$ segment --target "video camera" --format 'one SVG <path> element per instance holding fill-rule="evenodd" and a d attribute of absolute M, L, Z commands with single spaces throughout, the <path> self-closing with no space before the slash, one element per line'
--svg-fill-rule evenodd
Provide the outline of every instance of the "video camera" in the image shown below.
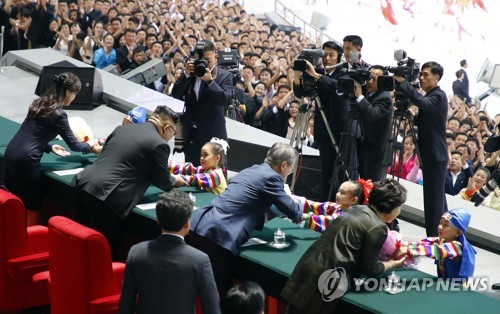
<path fill-rule="evenodd" d="M 406 51 L 402 50 L 396 50 L 394 53 L 394 58 L 397 62 L 398 67 L 384 67 L 389 72 L 403 77 L 409 82 L 414 82 L 418 79 L 418 75 L 420 70 L 420 63 L 416 63 L 414 59 L 408 57 Z"/>
<path fill-rule="evenodd" d="M 314 95 L 316 85 L 316 81 L 310 75 L 305 72 L 307 69 L 307 65 L 306 61 L 308 61 L 314 66 L 316 66 L 320 58 L 324 57 L 325 53 L 323 49 L 318 49 L 314 46 L 310 46 L 312 47 L 308 49 L 303 49 L 299 54 L 296 60 L 294 61 L 292 69 L 295 71 L 299 71 L 302 72 L 301 83 L 303 91 L 303 96 L 310 97 Z"/>
<path fill-rule="evenodd" d="M 337 90 L 344 93 L 349 94 L 354 94 L 355 86 L 355 81 L 362 85 L 365 85 L 366 81 L 370 79 L 371 75 L 368 67 L 361 67 L 359 62 L 361 58 L 361 54 L 357 51 L 350 51 L 350 59 L 352 62 L 352 66 L 351 71 L 344 67 L 341 71 L 341 75 L 337 83 Z"/>
<path fill-rule="evenodd" d="M 237 82 L 241 81 L 241 75 L 239 67 L 239 55 L 237 50 L 228 48 L 226 48 L 217 52 L 217 62 L 219 67 L 227 71 L 233 75 L 233 93 L 231 99 L 229 103 L 226 107 L 226 111 L 225 115 L 233 120 L 237 120 L 241 122 L 242 118 L 239 112 L 240 103 L 235 93 L 234 88 Z"/>
<path fill-rule="evenodd" d="M 420 63 L 415 62 L 415 59 L 410 58 L 404 50 L 396 50 L 394 53 L 394 58 L 397 62 L 398 67 L 384 67 L 389 72 L 404 77 L 406 81 L 410 82 L 414 87 L 418 88 L 418 77 L 420 69 Z M 410 103 L 405 93 L 398 88 L 396 88 L 394 93 L 395 99 L 395 105 L 398 110 L 406 111 L 408 108 Z"/>
<path fill-rule="evenodd" d="M 194 72 L 197 77 L 203 77 L 206 73 L 208 66 L 208 62 L 204 57 L 204 51 L 206 46 L 204 41 L 199 41 L 201 42 L 198 42 L 195 48 L 196 54 L 198 58 L 194 62 Z"/>
<path fill-rule="evenodd" d="M 233 86 L 235 86 L 238 81 L 241 80 L 241 75 L 239 67 L 239 55 L 236 49 L 225 48 L 224 50 L 220 50 L 217 54 L 218 56 L 217 60 L 218 66 L 227 71 L 233 74 Z"/>

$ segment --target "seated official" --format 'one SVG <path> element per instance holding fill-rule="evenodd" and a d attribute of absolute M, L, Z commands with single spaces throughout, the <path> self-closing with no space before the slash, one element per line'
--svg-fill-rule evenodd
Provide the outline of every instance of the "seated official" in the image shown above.
<path fill-rule="evenodd" d="M 281 143 L 275 143 L 269 150 L 264 163 L 245 169 L 233 178 L 224 192 L 207 206 L 198 210 L 194 215 L 191 226 L 191 232 L 187 239 L 188 243 L 205 252 L 210 256 L 219 292 L 223 292 L 231 286 L 234 258 L 239 252 L 241 245 L 248 241 L 254 229 L 261 230 L 264 224 L 266 213 L 273 204 L 283 213 L 292 219 L 299 220 L 302 216 L 302 211 L 299 204 L 292 199 L 285 191 L 284 182 L 293 169 L 296 156 L 294 148 L 287 144 Z"/>
<path fill-rule="evenodd" d="M 154 240 L 143 242 L 133 246 L 130 251 L 127 259 L 120 301 L 119 313 L 141 313 L 150 314 L 170 312 L 178 314 L 195 312 L 197 295 L 199 296 L 203 313 L 220 313 L 217 291 L 209 258 L 206 254 L 195 249 L 185 243 L 184 238 L 189 231 L 191 214 L 193 209 L 193 204 L 187 193 L 176 190 L 162 194 L 156 206 L 156 213 L 158 222 L 162 230 L 162 235 Z"/>

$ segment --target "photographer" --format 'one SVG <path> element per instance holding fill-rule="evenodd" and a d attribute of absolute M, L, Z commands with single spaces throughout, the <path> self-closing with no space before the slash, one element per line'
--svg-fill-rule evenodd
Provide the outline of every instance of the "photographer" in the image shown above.
<path fill-rule="evenodd" d="M 227 133 L 225 123 L 225 109 L 232 97 L 233 83 L 233 75 L 217 66 L 217 55 L 213 42 L 207 40 L 198 42 L 196 48 L 196 56 L 197 60 L 189 60 L 186 65 L 185 70 L 175 83 L 172 92 L 173 97 L 185 101 L 185 111 L 183 119 L 183 128 L 185 160 L 194 164 L 199 165 L 201 147 L 213 137 L 216 137 L 227 141 Z M 202 71 L 204 67 L 206 71 Z"/>
<path fill-rule="evenodd" d="M 384 155 L 388 142 L 391 124 L 392 112 L 392 98 L 389 92 L 378 90 L 378 77 L 385 74 L 382 66 L 374 65 L 369 70 L 371 77 L 366 82 L 366 98 L 362 93 L 362 86 L 355 80 L 355 95 L 361 114 L 362 123 L 364 130 L 364 137 L 361 144 L 361 148 L 358 154 L 359 162 L 359 169 L 360 177 L 366 179 L 370 179 L 374 181 L 379 181 L 385 178 L 386 170 L 383 165 Z"/>
<path fill-rule="evenodd" d="M 332 131 L 336 144 L 340 144 L 341 132 L 343 131 L 347 113 L 349 110 L 349 99 L 344 95 L 338 95 L 336 91 L 337 87 L 337 80 L 340 74 L 340 66 L 336 67 L 340 62 L 343 51 L 341 47 L 332 41 L 327 41 L 322 46 L 325 55 L 322 58 L 322 66 L 315 69 L 309 61 L 306 61 L 307 67 L 304 73 L 306 73 L 316 81 L 315 88 L 328 124 Z M 317 144 L 320 152 L 321 172 L 321 200 L 327 200 L 330 188 L 330 182 L 336 160 L 337 154 L 335 147 L 330 138 L 322 116 L 321 117 L 320 108 L 316 105 L 314 117 L 314 127 L 315 141 Z M 303 72 L 295 71 L 294 76 L 293 89 L 296 97 L 301 98 L 304 96 L 304 87 L 301 81 L 303 77 Z"/>
<path fill-rule="evenodd" d="M 397 74 L 393 75 L 398 84 L 398 88 L 407 96 L 410 102 L 416 105 L 419 109 L 419 114 L 415 118 L 415 123 L 418 127 L 418 131 L 419 145 L 422 159 L 423 177 L 424 184 L 423 189 L 426 232 L 428 236 L 437 236 L 437 230 L 442 214 L 447 210 L 447 206 L 445 196 L 445 176 L 448 157 L 446 141 L 447 101 L 447 97 L 444 91 L 442 91 L 438 84 L 443 75 L 443 69 L 441 65 L 435 62 L 428 62 L 422 65 L 419 76 L 420 86 L 426 92 L 425 96 L 421 95 L 405 78 Z"/>

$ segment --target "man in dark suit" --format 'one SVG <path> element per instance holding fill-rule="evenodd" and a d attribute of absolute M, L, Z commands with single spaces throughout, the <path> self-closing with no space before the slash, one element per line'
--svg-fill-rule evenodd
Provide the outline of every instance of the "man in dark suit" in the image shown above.
<path fill-rule="evenodd" d="M 413 86 L 402 77 L 398 75 L 394 75 L 395 80 L 399 83 L 398 86 L 419 109 L 418 116 L 415 117 L 415 123 L 418 127 L 419 146 L 422 159 L 422 166 L 424 186 L 423 187 L 425 222 L 427 236 L 437 236 L 437 230 L 442 214 L 447 210 L 447 206 L 445 196 L 445 177 L 446 167 L 448 160 L 448 154 L 446 142 L 446 126 L 448 106 L 447 96 L 441 89 L 438 84 L 443 75 L 443 69 L 441 65 L 435 62 L 428 62 L 423 64 L 419 75 L 420 85 L 422 89 L 426 92 L 425 96 L 421 95 Z"/>
<path fill-rule="evenodd" d="M 465 71 L 461 70 L 459 70 L 454 74 L 456 74 L 457 80 L 455 80 L 452 84 L 452 88 L 454 96 L 455 95 L 460 99 L 464 101 L 465 101 L 465 103 L 469 104 L 471 100 L 465 83 L 464 84 Z"/>
<path fill-rule="evenodd" d="M 339 65 L 343 52 L 342 48 L 333 41 L 323 43 L 322 48 L 325 53 L 322 59 L 322 68 L 316 68 L 307 61 L 307 68 L 305 72 L 316 81 L 316 89 L 319 100 L 321 103 L 321 110 L 317 104 L 314 113 L 314 127 L 315 143 L 317 143 L 320 152 L 321 174 L 321 200 L 328 200 L 328 195 L 330 190 L 332 175 L 336 159 L 337 153 L 335 145 L 339 145 L 341 136 L 349 108 L 349 100 L 346 95 L 340 95 L 336 93 L 337 85 L 337 80 L 340 74 L 341 68 L 347 67 L 347 63 Z M 302 72 L 295 71 L 293 87 L 295 96 L 301 98 L 305 96 L 304 91 L 303 83 L 301 82 Z M 331 139 L 324 120 L 321 114 L 322 110 L 334 138 L 335 146 Z"/>
<path fill-rule="evenodd" d="M 451 154 L 451 158 L 449 162 L 448 170 L 446 171 L 445 186 L 445 194 L 455 195 L 459 194 L 462 189 L 467 187 L 468 181 L 473 175 L 472 167 L 470 167 L 462 153 L 458 151 L 452 151 Z"/>
<path fill-rule="evenodd" d="M 155 207 L 158 222 L 162 230 L 162 235 L 157 239 L 140 243 L 133 246 L 128 254 L 119 305 L 119 314 L 145 313 L 149 314 L 162 313 L 190 314 L 195 313 L 196 299 L 199 296 L 203 313 L 220 313 L 218 294 L 209 257 L 204 253 L 186 244 L 183 239 L 189 232 L 193 204 L 186 193 L 178 191 L 172 191 L 163 194 Z"/>
<path fill-rule="evenodd" d="M 389 92 L 378 90 L 378 77 L 384 75 L 384 70 L 382 66 L 374 65 L 369 70 L 371 75 L 370 79 L 366 81 L 366 98 L 362 93 L 362 86 L 357 82 L 355 82 L 355 96 L 361 113 L 361 117 L 364 133 L 360 151 L 358 155 L 360 177 L 366 179 L 370 179 L 374 181 L 380 181 L 385 178 L 387 170 L 383 164 L 385 151 L 387 147 L 389 138 L 392 116 L 392 98 Z"/>
<path fill-rule="evenodd" d="M 191 232 L 187 239 L 188 243 L 207 253 L 210 257 L 218 289 L 221 293 L 230 287 L 233 269 L 234 258 L 239 252 L 241 245 L 248 241 L 254 229 L 262 230 L 265 219 L 265 215 L 272 205 L 276 206 L 278 210 L 294 220 L 300 219 L 302 212 L 300 206 L 284 191 L 284 183 L 287 177 L 293 170 L 296 154 L 295 149 L 288 144 L 280 143 L 275 143 L 270 149 L 263 164 L 253 166 L 242 171 L 231 180 L 225 192 L 215 199 L 207 206 L 197 211 L 194 216 L 191 223 Z"/>
<path fill-rule="evenodd" d="M 197 47 L 203 46 L 203 50 L 197 51 L 196 58 L 203 57 L 207 62 L 205 74 L 201 76 L 196 76 L 194 72 L 194 60 L 189 60 L 184 71 L 174 84 L 172 91 L 173 97 L 185 102 L 185 112 L 183 118 L 183 131 L 185 160 L 191 162 L 196 165 L 199 165 L 200 153 L 202 146 L 214 137 L 220 138 L 227 141 L 227 134 L 225 122 L 225 108 L 229 103 L 232 96 L 233 86 L 233 75 L 217 66 L 217 55 L 213 42 L 206 40 L 197 44 Z M 203 56 L 199 55 L 203 52 Z"/>
<path fill-rule="evenodd" d="M 90 166 L 75 176 L 74 183 L 77 190 L 77 202 L 80 218 L 82 223 L 102 233 L 108 239 L 115 259 L 119 248 L 124 230 L 124 220 L 140 200 L 151 183 L 166 192 L 177 186 L 184 185 L 182 177 L 169 175 L 168 164 L 170 148 L 167 142 L 176 134 L 175 125 L 178 120 L 178 115 L 166 106 L 158 106 L 153 115 L 145 124 L 129 124 L 117 127 L 107 139 L 104 147 L 98 159 Z"/>
<path fill-rule="evenodd" d="M 125 71 L 129 69 L 133 61 L 133 50 L 137 47 L 136 38 L 136 31 L 132 29 L 127 29 L 124 34 L 126 44 L 123 46 L 116 49 L 116 62 L 119 66 L 121 72 Z"/>
<path fill-rule="evenodd" d="M 469 95 L 469 81 L 468 76 L 466 70 L 468 67 L 468 65 L 466 59 L 464 59 L 460 61 L 460 65 L 462 68 L 463 73 L 464 71 L 464 76 L 463 81 L 465 86 L 466 94 Z"/>

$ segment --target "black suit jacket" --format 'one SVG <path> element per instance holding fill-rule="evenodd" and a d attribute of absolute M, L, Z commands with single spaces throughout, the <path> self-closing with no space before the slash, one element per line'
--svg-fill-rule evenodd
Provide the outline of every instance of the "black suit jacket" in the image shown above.
<path fill-rule="evenodd" d="M 200 297 L 203 313 L 220 313 L 218 294 L 209 257 L 204 253 L 186 244 L 183 239 L 174 235 L 164 234 L 157 239 L 140 243 L 132 247 L 127 258 L 119 309 L 120 314 L 139 313 L 150 314 L 161 313 L 190 314 L 195 313 L 196 297 Z"/>
<path fill-rule="evenodd" d="M 465 100 L 465 102 L 468 103 L 470 102 L 470 97 L 467 90 L 466 86 L 464 82 L 457 79 L 457 80 L 454 81 L 452 85 L 453 94 L 455 95 L 462 100 L 466 99 Z"/>
<path fill-rule="evenodd" d="M 473 172 L 471 167 L 466 168 L 468 169 L 462 169 L 462 170 L 459 174 L 455 183 L 454 185 L 451 173 L 449 169 L 446 171 L 445 184 L 445 192 L 446 194 L 455 195 L 459 194 L 462 189 L 467 187 L 468 181 L 473 175 Z"/>
<path fill-rule="evenodd" d="M 118 64 L 122 72 L 128 70 L 130 67 L 132 63 L 128 58 L 128 49 L 126 45 L 115 49 L 116 53 L 116 64 Z"/>
<path fill-rule="evenodd" d="M 359 103 L 359 107 L 361 114 L 362 123 L 364 131 L 364 137 L 361 146 L 361 151 L 359 156 L 360 164 L 360 174 L 363 178 L 378 181 L 383 178 L 383 165 L 384 155 L 387 147 L 390 131 L 392 116 L 392 98 L 389 92 L 383 91 L 378 91 L 373 94 L 363 99 Z"/>
<path fill-rule="evenodd" d="M 419 147 L 423 163 L 444 162 L 448 162 L 448 155 L 445 132 L 446 128 L 448 104 L 445 92 L 438 86 L 424 96 L 420 94 L 411 84 L 406 81 L 398 85 L 402 90 L 410 99 L 412 103 L 419 107 L 419 114 L 415 119 L 415 123 L 418 127 L 419 143 Z"/>
<path fill-rule="evenodd" d="M 218 68 L 218 73 L 215 79 L 210 85 L 203 81 L 201 83 L 199 99 L 197 99 L 194 87 L 196 79 L 195 74 L 187 78 L 184 71 L 174 85 L 172 91 L 172 96 L 177 99 L 185 101 L 185 110 L 183 122 L 183 136 L 185 140 L 189 139 L 191 130 L 194 124 L 198 129 L 199 141 L 203 144 L 210 141 L 212 137 L 217 137 L 227 141 L 227 134 L 225 118 L 225 108 L 229 103 L 232 96 L 233 85 L 232 85 L 233 75 L 225 70 Z"/>
<path fill-rule="evenodd" d="M 469 81 L 467 73 L 465 70 L 465 68 L 462 68 L 464 74 L 463 83 L 464 83 L 467 94 L 468 96 L 469 94 Z"/>
<path fill-rule="evenodd" d="M 340 95 L 337 92 L 337 81 L 342 72 L 343 69 L 347 69 L 347 63 L 344 64 L 337 67 L 332 73 L 328 74 L 325 73 L 324 69 L 316 69 L 316 72 L 322 74 L 321 78 L 316 83 L 316 87 L 319 99 L 327 120 L 334 136 L 337 145 L 340 144 L 341 133 L 343 132 L 349 109 L 349 100 L 348 96 L 344 94 Z M 321 146 L 331 147 L 332 146 L 322 115 L 317 105 L 315 110 L 314 123 L 314 127 L 315 141 Z M 300 98 L 304 96 L 304 91 L 302 85 L 294 85 L 293 87 L 295 96 Z"/>
<path fill-rule="evenodd" d="M 107 139 L 102 151 L 95 163 L 75 176 L 74 181 L 76 188 L 84 191 L 107 204 L 119 217 L 125 217 L 140 200 L 149 186 L 153 184 L 164 191 L 170 191 L 175 185 L 175 179 L 169 174 L 168 161 L 170 150 L 168 143 L 161 137 L 153 124 L 148 122 L 143 124 L 131 124 L 117 127 Z"/>

